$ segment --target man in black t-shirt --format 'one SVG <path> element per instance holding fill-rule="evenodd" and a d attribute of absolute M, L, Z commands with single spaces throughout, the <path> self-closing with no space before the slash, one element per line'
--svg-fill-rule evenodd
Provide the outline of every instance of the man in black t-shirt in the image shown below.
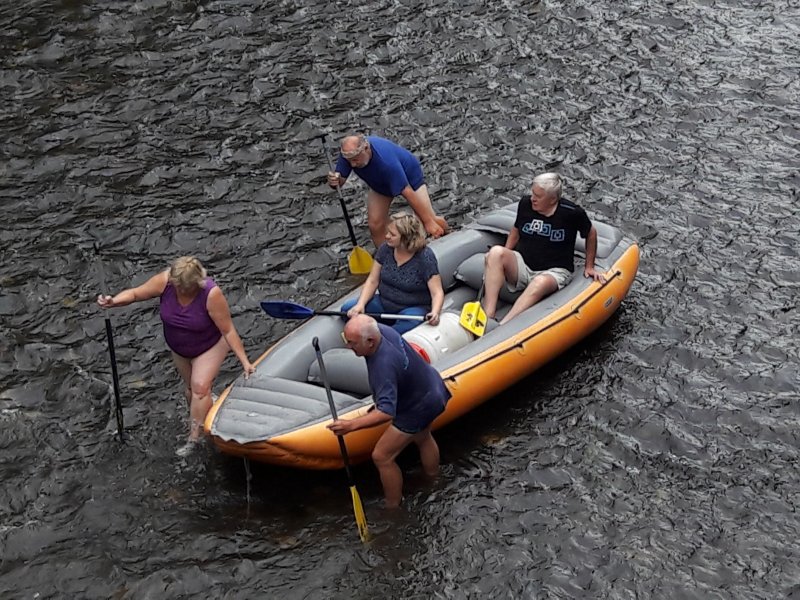
<path fill-rule="evenodd" d="M 504 246 L 493 246 L 485 256 L 484 294 L 483 305 L 488 318 L 495 317 L 500 289 L 504 283 L 511 292 L 523 291 L 500 324 L 508 321 L 545 297 L 564 287 L 572 277 L 574 269 L 574 250 L 577 233 L 586 240 L 584 276 L 604 283 L 605 279 L 602 273 L 595 271 L 594 265 L 597 247 L 597 233 L 585 211 L 570 201 L 561 199 L 562 181 L 557 173 L 545 173 L 534 178 L 530 197 L 525 196 L 519 202 L 516 219 Z"/>

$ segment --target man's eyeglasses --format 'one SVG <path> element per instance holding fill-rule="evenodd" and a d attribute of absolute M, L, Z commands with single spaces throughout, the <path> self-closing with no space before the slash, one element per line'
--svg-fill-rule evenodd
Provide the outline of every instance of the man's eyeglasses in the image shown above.
<path fill-rule="evenodd" d="M 351 341 L 346 338 L 344 331 L 342 331 L 341 333 L 340 331 L 341 337 L 345 345 L 348 346 L 353 344 L 355 343 Z"/>
<path fill-rule="evenodd" d="M 353 159 L 357 157 L 365 151 L 368 145 L 367 140 L 364 140 L 356 149 L 349 152 L 341 151 L 341 156 L 347 160 Z"/>

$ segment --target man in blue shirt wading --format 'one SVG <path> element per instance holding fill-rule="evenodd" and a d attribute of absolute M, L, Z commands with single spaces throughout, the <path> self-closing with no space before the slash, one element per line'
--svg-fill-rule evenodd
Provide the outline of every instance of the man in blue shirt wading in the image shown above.
<path fill-rule="evenodd" d="M 387 508 L 398 508 L 402 497 L 402 474 L 395 460 L 401 451 L 413 441 L 418 447 L 423 469 L 427 476 L 434 477 L 439 473 L 439 449 L 431 433 L 431 424 L 443 411 L 451 395 L 435 368 L 426 363 L 393 328 L 378 323 L 371 317 L 359 313 L 346 323 L 342 335 L 348 347 L 366 360 L 375 409 L 355 419 L 334 421 L 327 427 L 339 436 L 357 430 L 391 423 L 381 436 L 372 452 L 372 459 L 379 471 Z"/>
<path fill-rule="evenodd" d="M 427 233 L 438 239 L 449 229 L 445 220 L 434 213 L 419 160 L 406 149 L 381 137 L 360 135 L 345 136 L 340 145 L 341 153 L 334 172 L 328 172 L 328 184 L 335 188 L 343 185 L 351 172 L 355 172 L 370 188 L 367 199 L 368 223 L 372 239 L 376 249 L 384 241 L 389 220 L 389 208 L 394 197 L 400 195 L 404 197 L 422 222 Z"/>

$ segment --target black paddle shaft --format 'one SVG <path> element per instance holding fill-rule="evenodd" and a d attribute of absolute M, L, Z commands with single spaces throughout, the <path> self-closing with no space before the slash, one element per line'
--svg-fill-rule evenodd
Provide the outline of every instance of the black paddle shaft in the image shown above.
<path fill-rule="evenodd" d="M 112 373 L 113 386 L 115 401 L 115 414 L 120 442 L 124 442 L 124 425 L 120 394 L 120 390 L 112 327 L 111 321 L 109 317 L 105 317 L 105 326 L 107 337 Z M 99 245 L 95 242 L 94 249 L 97 260 L 96 264 L 102 289 L 105 289 L 106 281 Z"/>
<path fill-rule="evenodd" d="M 358 246 L 357 240 L 355 234 L 346 206 L 341 188 L 337 185 L 336 189 L 337 189 L 339 200 L 346 223 L 351 241 L 354 247 Z M 333 172 L 334 166 L 328 152 L 327 135 L 322 135 L 322 143 L 323 151 L 327 159 L 330 171 Z"/>
<path fill-rule="evenodd" d="M 346 317 L 348 312 L 342 311 L 334 311 L 326 310 L 318 311 L 308 307 L 294 303 L 282 301 L 263 301 L 260 303 L 263 310 L 269 315 L 277 318 L 300 319 L 305 319 L 315 316 L 331 316 Z M 373 313 L 369 312 L 364 314 L 381 319 L 406 320 L 422 322 L 426 320 L 424 316 L 420 315 L 414 315 L 383 313 Z"/>
<path fill-rule="evenodd" d="M 322 379 L 326 392 L 330 410 L 334 420 L 338 420 L 338 417 L 330 385 L 319 345 L 318 337 L 314 337 L 312 342 L 316 355 L 319 366 L 321 379 Z M 349 483 L 351 487 L 354 485 L 349 458 L 343 436 L 337 434 L 340 449 Z"/>
<path fill-rule="evenodd" d="M 121 403 L 119 382 L 113 337 L 112 327 L 110 318 L 106 317 L 105 322 L 112 372 L 112 376 L 115 401 L 115 413 L 119 437 L 120 441 L 124 441 L 123 433 L 124 427 L 123 415 Z"/>

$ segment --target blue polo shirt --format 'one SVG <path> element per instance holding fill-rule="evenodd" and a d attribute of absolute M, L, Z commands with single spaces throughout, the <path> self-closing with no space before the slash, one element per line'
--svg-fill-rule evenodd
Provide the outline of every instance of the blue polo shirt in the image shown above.
<path fill-rule="evenodd" d="M 352 168 L 350 164 L 344 157 L 340 156 L 336 164 L 335 171 L 346 179 L 352 171 L 367 184 L 369 188 L 384 196 L 391 197 L 399 195 L 404 188 L 409 185 L 415 191 L 425 183 L 421 165 L 418 159 L 406 149 L 388 140 L 375 136 L 367 136 L 372 150 L 372 156 L 368 164 L 362 168 Z"/>
<path fill-rule="evenodd" d="M 376 352 L 366 358 L 370 386 L 377 409 L 386 414 L 393 416 L 393 423 L 397 428 L 407 432 L 424 430 L 444 410 L 447 402 L 451 396 L 438 371 L 422 359 L 395 330 L 382 324 L 378 324 L 381 334 L 381 341 Z"/>

